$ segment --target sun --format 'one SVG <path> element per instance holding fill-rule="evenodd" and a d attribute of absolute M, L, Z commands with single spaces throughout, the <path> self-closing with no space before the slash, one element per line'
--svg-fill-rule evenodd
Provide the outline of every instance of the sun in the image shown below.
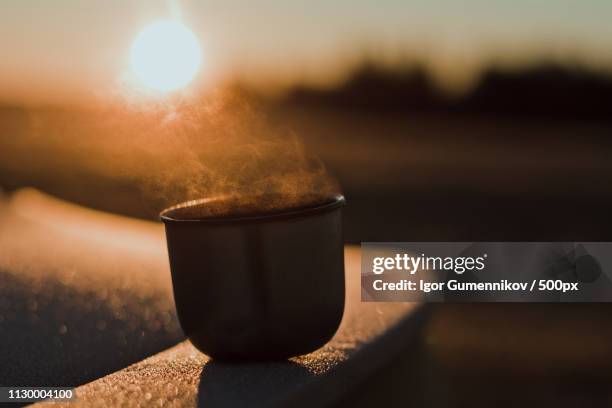
<path fill-rule="evenodd" d="M 149 25 L 142 30 L 133 42 L 130 58 L 131 70 L 140 81 L 147 87 L 159 91 L 169 91 L 176 90 L 185 86 L 194 78 L 200 66 L 202 59 L 201 49 L 198 39 L 190 29 L 178 21 L 160 21 Z"/>

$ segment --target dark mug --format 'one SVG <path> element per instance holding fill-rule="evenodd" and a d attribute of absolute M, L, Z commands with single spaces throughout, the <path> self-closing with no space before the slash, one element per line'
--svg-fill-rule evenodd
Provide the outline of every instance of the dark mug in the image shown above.
<path fill-rule="evenodd" d="M 181 219 L 172 208 L 162 212 L 161 217 L 165 225 L 175 301 L 180 323 L 185 333 L 196 347 L 213 358 L 225 360 L 259 360 L 282 359 L 311 352 L 325 344 L 335 334 L 343 315 L 345 291 L 343 242 L 341 224 L 341 211 L 345 201 L 343 196 L 337 195 L 312 206 L 258 215 L 209 217 L 197 219 Z"/>

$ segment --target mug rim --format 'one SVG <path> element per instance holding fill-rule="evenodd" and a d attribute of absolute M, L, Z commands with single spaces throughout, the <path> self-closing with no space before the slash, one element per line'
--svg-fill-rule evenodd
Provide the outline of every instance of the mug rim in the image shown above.
<path fill-rule="evenodd" d="M 189 203 L 189 201 L 178 204 L 165 209 L 159 215 L 161 221 L 167 223 L 194 224 L 192 223 L 209 224 L 244 223 L 249 222 L 265 222 L 274 220 L 295 218 L 312 215 L 319 213 L 328 212 L 347 204 L 345 198 L 342 194 L 332 194 L 324 201 L 321 204 L 280 210 L 274 212 L 250 215 L 228 216 L 210 216 L 198 218 L 191 218 L 187 219 L 173 218 L 169 213 Z M 217 198 L 206 198 L 201 200 L 195 200 L 203 203 L 215 200 Z"/>

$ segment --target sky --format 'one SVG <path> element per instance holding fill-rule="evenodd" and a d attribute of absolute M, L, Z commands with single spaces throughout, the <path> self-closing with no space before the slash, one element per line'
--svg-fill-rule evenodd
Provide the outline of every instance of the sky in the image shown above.
<path fill-rule="evenodd" d="M 488 63 L 519 64 L 537 58 L 574 61 L 579 60 L 608 70 L 612 65 L 612 2 L 608 0 L 516 0 L 512 1 L 480 0 L 378 0 L 374 1 L 352 0 L 257 0 L 198 1 L 194 0 L 117 0 L 93 1 L 65 0 L 3 0 L 0 5 L 0 100 L 48 103 L 110 97 L 127 91 L 130 47 L 136 36 L 150 22 L 167 19 L 180 19 L 193 30 L 201 44 L 204 60 L 193 87 L 213 86 L 229 76 L 274 88 L 298 81 L 326 84 L 338 79 L 348 66 L 365 57 L 389 62 L 413 58 L 424 61 L 442 86 L 459 87 L 468 84 L 481 67 Z"/>

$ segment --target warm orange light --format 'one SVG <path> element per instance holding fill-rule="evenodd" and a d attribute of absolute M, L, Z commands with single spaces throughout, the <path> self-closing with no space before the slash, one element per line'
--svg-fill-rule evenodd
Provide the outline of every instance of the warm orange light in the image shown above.
<path fill-rule="evenodd" d="M 177 21 L 161 21 L 152 24 L 143 29 L 134 41 L 131 52 L 131 69 L 138 79 L 147 87 L 160 91 L 166 91 L 175 90 L 185 86 L 195 77 L 202 60 L 200 45 L 197 38 L 189 28 Z"/>

